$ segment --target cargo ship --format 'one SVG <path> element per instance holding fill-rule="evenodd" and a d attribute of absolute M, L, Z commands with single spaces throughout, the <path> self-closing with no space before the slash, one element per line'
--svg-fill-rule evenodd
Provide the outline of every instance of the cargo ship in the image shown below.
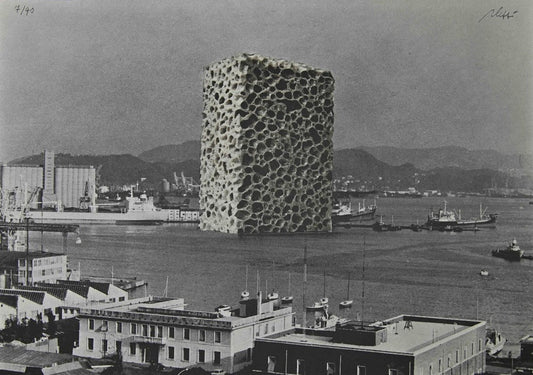
<path fill-rule="evenodd" d="M 107 212 L 99 211 L 97 205 L 91 205 L 88 211 L 63 211 L 33 210 L 26 213 L 26 216 L 37 223 L 66 223 L 89 224 L 106 224 L 129 225 L 158 225 L 164 223 L 198 223 L 199 219 L 200 211 L 196 209 L 162 209 L 155 206 L 153 202 L 153 198 L 142 194 L 138 197 L 134 197 L 133 194 L 125 199 L 125 205 L 121 207 L 119 212 Z"/>
<path fill-rule="evenodd" d="M 366 205 L 364 199 L 362 204 L 358 202 L 358 209 L 356 210 L 352 209 L 351 202 L 347 203 L 335 202 L 332 208 L 332 213 L 331 217 L 333 223 L 343 223 L 353 221 L 360 221 L 373 220 L 376 212 L 377 206 L 375 200 L 373 205 Z"/>
<path fill-rule="evenodd" d="M 448 211 L 446 203 L 448 202 L 444 201 L 444 207 L 439 209 L 437 212 L 430 212 L 425 226 L 431 229 L 436 228 L 436 229 L 450 227 L 448 228 L 461 227 L 476 227 L 479 225 L 483 225 L 495 223 L 497 218 L 498 214 L 494 213 L 486 215 L 486 210 L 483 210 L 480 204 L 480 213 L 478 218 L 462 219 L 460 212 L 457 214 L 453 211 Z"/>

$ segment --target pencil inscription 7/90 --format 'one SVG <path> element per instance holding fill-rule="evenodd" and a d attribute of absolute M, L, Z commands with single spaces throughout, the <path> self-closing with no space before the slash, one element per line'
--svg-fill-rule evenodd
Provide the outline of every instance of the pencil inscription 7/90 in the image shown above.
<path fill-rule="evenodd" d="M 34 9 L 33 7 L 29 7 L 25 5 L 23 5 L 21 6 L 20 4 L 15 6 L 15 10 L 17 14 L 22 16 L 23 15 L 27 16 L 34 13 Z"/>

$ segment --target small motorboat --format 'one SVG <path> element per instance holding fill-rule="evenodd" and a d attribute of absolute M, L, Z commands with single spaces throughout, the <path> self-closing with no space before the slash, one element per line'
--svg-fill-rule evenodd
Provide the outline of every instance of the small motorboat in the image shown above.
<path fill-rule="evenodd" d="M 306 309 L 310 311 L 320 311 L 328 308 L 328 305 L 320 302 L 315 302 L 314 304 L 310 306 L 306 306 Z"/>
<path fill-rule="evenodd" d="M 267 294 L 267 300 L 272 301 L 278 300 L 279 298 L 279 294 L 276 292 L 272 291 L 272 292 Z"/>
<path fill-rule="evenodd" d="M 489 276 L 489 274 L 488 270 L 484 269 L 483 268 L 480 272 L 480 275 L 483 276 Z"/>
<path fill-rule="evenodd" d="M 346 300 L 340 302 L 339 304 L 339 308 L 348 308 L 352 306 L 353 302 L 353 300 L 349 298 L 350 290 L 350 273 L 348 273 L 348 279 L 347 292 L 347 296 Z"/>
<path fill-rule="evenodd" d="M 244 300 L 249 299 L 250 295 L 249 291 L 248 290 L 248 265 L 246 265 L 246 271 L 245 286 L 245 290 L 241 292 L 241 299 Z"/>
<path fill-rule="evenodd" d="M 293 302 L 293 297 L 291 294 L 291 276 L 289 272 L 288 285 L 288 295 L 283 297 L 282 298 L 281 300 L 282 304 L 289 304 Z"/>

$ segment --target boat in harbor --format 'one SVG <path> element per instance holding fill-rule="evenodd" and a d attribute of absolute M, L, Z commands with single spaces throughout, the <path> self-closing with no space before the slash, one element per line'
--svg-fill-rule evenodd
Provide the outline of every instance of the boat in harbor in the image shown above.
<path fill-rule="evenodd" d="M 486 207 L 484 211 L 480 204 L 480 213 L 478 218 L 462 219 L 460 210 L 458 213 L 447 209 L 447 202 L 444 200 L 444 206 L 435 212 L 431 211 L 428 215 L 426 226 L 430 229 L 449 228 L 464 227 L 478 227 L 476 226 L 495 223 L 497 218 L 498 214 L 494 213 L 490 214 L 486 214 Z"/>
<path fill-rule="evenodd" d="M 517 239 L 513 239 L 505 249 L 497 249 L 492 251 L 492 256 L 502 258 L 511 261 L 520 261 L 520 260 L 524 254 L 524 251 L 520 249 L 516 240 Z"/>
<path fill-rule="evenodd" d="M 496 355 L 503 350 L 506 340 L 499 331 L 492 328 L 488 328 L 486 334 L 486 343 L 485 345 L 487 354 L 491 356 L 495 356 Z"/>
<path fill-rule="evenodd" d="M 291 275 L 289 272 L 288 277 L 288 295 L 283 297 L 282 298 L 281 300 L 282 304 L 289 304 L 293 302 L 293 297 L 291 294 Z"/>
<path fill-rule="evenodd" d="M 314 303 L 314 304 L 310 306 L 306 306 L 306 309 L 310 311 L 316 311 L 323 310 L 328 308 L 329 299 L 326 296 L 326 275 L 324 270 L 323 279 L 324 277 L 323 288 L 323 296 L 319 301 L 315 302 Z"/>
<path fill-rule="evenodd" d="M 359 201 L 357 210 L 353 209 L 351 202 L 340 202 L 338 201 L 333 204 L 331 217 L 333 223 L 343 223 L 353 221 L 362 221 L 373 220 L 376 212 L 377 206 L 375 200 L 373 205 L 366 205 L 366 204 L 364 199 L 362 205 Z"/>
<path fill-rule="evenodd" d="M 91 204 L 88 210 L 77 210 L 73 211 L 57 210 L 32 210 L 27 213 L 27 216 L 36 223 L 65 223 L 88 224 L 105 224 L 128 225 L 158 225 L 167 222 L 195 223 L 199 221 L 199 210 L 191 209 L 162 209 L 154 205 L 153 197 L 148 197 L 145 193 L 134 197 L 133 190 L 116 212 L 102 209 L 96 204 Z"/>
<path fill-rule="evenodd" d="M 249 299 L 250 295 L 250 294 L 248 290 L 248 265 L 246 265 L 246 269 L 245 286 L 245 290 L 241 292 L 241 299 L 244 300 Z"/>
<path fill-rule="evenodd" d="M 348 273 L 348 277 L 347 294 L 346 300 L 341 301 L 339 304 L 339 308 L 348 308 L 352 306 L 353 304 L 353 299 L 350 299 L 350 273 Z"/>

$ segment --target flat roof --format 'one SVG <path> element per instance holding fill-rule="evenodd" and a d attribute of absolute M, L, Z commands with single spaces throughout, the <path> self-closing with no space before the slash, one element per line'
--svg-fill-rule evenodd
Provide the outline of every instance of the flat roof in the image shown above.
<path fill-rule="evenodd" d="M 457 320 L 446 318 L 415 316 L 400 316 L 383 322 L 375 323 L 369 326 L 387 330 L 387 341 L 376 345 L 360 345 L 333 341 L 334 330 L 330 331 L 326 334 L 319 335 L 323 330 L 306 329 L 306 334 L 300 329 L 292 329 L 275 335 L 256 339 L 260 341 L 281 343 L 298 344 L 304 346 L 315 346 L 363 351 L 380 352 L 387 352 L 395 354 L 413 354 L 418 351 L 425 349 L 432 344 L 439 345 L 453 336 L 462 334 L 468 331 L 485 325 L 485 321 L 476 321 L 460 319 Z M 356 322 L 349 322 L 347 326 L 356 326 Z"/>
<path fill-rule="evenodd" d="M 85 317 L 116 320 L 125 320 L 145 322 L 152 324 L 167 324 L 206 327 L 222 329 L 232 329 L 243 326 L 248 325 L 260 320 L 286 315 L 292 315 L 292 308 L 288 307 L 272 311 L 266 312 L 260 315 L 254 315 L 245 317 L 235 316 L 226 316 L 220 313 L 213 311 L 203 311 L 185 310 L 186 305 L 183 298 L 167 298 L 150 296 L 147 297 L 112 303 L 100 304 L 89 306 L 85 308 L 81 308 L 78 317 Z"/>

